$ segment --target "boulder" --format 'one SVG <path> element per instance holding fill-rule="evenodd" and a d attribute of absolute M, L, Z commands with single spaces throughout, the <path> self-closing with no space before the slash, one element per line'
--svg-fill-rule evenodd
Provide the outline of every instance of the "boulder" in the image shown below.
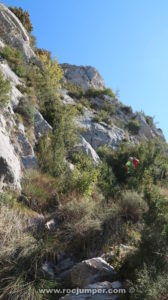
<path fill-rule="evenodd" d="M 64 76 L 66 80 L 76 84 L 80 86 L 84 89 L 86 90 L 90 88 L 100 89 L 100 90 L 105 88 L 105 84 L 103 79 L 100 75 L 96 68 L 89 66 L 79 66 L 68 64 L 62 64 L 60 65 L 64 72 Z"/>
<path fill-rule="evenodd" d="M 75 265 L 72 269 L 71 274 L 71 278 L 73 286 L 84 287 L 85 287 L 89 284 L 99 282 L 106 280 L 108 280 L 112 281 L 115 277 L 116 273 L 113 267 L 100 257 L 96 257 L 91 259 L 85 260 Z"/>

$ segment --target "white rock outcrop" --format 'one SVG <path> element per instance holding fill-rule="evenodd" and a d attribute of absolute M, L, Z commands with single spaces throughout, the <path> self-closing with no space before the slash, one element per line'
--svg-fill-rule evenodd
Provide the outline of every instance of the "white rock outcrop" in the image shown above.
<path fill-rule="evenodd" d="M 28 34 L 25 29 L 21 22 L 19 20 L 6 6 L 1 3 L 0 4 L 0 36 L 2 41 L 6 44 L 8 44 L 20 50 L 23 54 L 26 61 L 28 61 L 31 59 L 36 57 L 30 45 L 30 42 Z"/>
<path fill-rule="evenodd" d="M 86 141 L 90 144 L 92 148 L 96 149 L 100 146 L 108 145 L 114 149 L 119 146 L 120 143 L 125 139 L 126 139 L 126 134 L 124 130 L 114 125 L 113 126 L 109 126 L 105 123 L 104 122 L 98 123 L 93 122 L 93 118 L 94 116 L 93 112 L 89 110 L 85 110 L 85 113 L 77 119 L 77 123 L 80 127 L 84 128 L 84 133 L 83 131 L 82 135 Z"/>
<path fill-rule="evenodd" d="M 96 68 L 89 66 L 79 66 L 67 64 L 62 64 L 60 65 L 64 72 L 64 76 L 66 80 L 81 86 L 82 88 L 86 90 L 90 88 L 100 89 L 100 90 L 105 88 L 105 84 L 103 79 L 99 73 L 96 69 Z"/>
<path fill-rule="evenodd" d="M 80 141 L 76 147 L 77 148 L 81 150 L 89 156 L 92 160 L 95 165 L 98 165 L 100 161 L 100 159 L 98 155 L 91 145 L 84 139 L 85 138 L 81 136 L 81 137 Z"/>
<path fill-rule="evenodd" d="M 37 110 L 35 110 L 34 123 L 35 136 L 37 140 L 41 137 L 43 136 L 52 130 L 52 128 L 49 124 L 43 117 L 41 113 Z"/>
<path fill-rule="evenodd" d="M 21 177 L 21 170 L 19 158 L 17 156 L 15 152 L 14 147 L 12 144 L 6 131 L 1 128 L 0 129 L 0 189 L 1 189 L 5 186 L 10 186 L 18 190 L 19 192 L 21 189 L 20 183 Z"/>

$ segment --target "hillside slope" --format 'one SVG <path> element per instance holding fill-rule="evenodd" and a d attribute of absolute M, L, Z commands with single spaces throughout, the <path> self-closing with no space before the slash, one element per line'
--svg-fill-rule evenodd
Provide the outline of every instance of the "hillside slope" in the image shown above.
<path fill-rule="evenodd" d="M 104 80 L 96 69 L 90 66 L 75 66 L 66 63 L 59 65 L 56 59 L 52 59 L 50 52 L 44 49 L 39 49 L 32 42 L 31 29 L 28 33 L 18 17 L 27 24 L 31 25 L 28 13 L 19 8 L 9 9 L 0 3 L 0 235 L 2 239 L 0 254 L 0 299 L 32 300 L 51 299 L 98 299 L 102 300 L 109 299 L 116 300 L 120 297 L 109 293 L 72 295 L 72 288 L 105 289 L 123 289 L 123 299 L 137 300 L 143 294 L 143 300 L 150 300 L 151 291 L 155 296 L 154 300 L 158 299 L 159 292 L 163 297 L 168 294 L 167 279 L 167 240 L 168 164 L 167 147 L 162 130 L 156 127 L 153 119 L 142 112 L 133 112 L 132 108 L 124 105 L 112 90 L 105 87 Z M 139 167 L 128 176 L 125 166 L 129 156 L 137 157 L 140 161 Z M 136 288 L 136 293 L 129 295 L 129 289 L 133 284 Z"/>

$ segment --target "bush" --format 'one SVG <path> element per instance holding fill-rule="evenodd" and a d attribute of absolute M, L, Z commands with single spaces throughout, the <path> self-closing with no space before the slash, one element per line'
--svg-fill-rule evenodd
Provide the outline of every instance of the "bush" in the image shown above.
<path fill-rule="evenodd" d="M 132 134 L 137 135 L 139 133 L 140 125 L 139 121 L 135 119 L 132 120 L 131 120 L 127 123 L 126 127 Z"/>
<path fill-rule="evenodd" d="M 78 85 L 70 82 L 64 82 L 62 85 L 62 87 L 68 90 L 68 92 L 69 96 L 76 99 L 80 99 L 85 95 L 85 91 Z"/>
<path fill-rule="evenodd" d="M 29 91 L 29 90 L 26 86 L 22 84 L 19 84 L 15 87 L 23 94 L 30 92 Z"/>
<path fill-rule="evenodd" d="M 154 119 L 153 118 L 149 116 L 145 116 L 146 121 L 149 126 L 152 127 L 154 124 Z"/>
<path fill-rule="evenodd" d="M 1 298 L 6 299 L 16 299 L 25 300 L 23 299 L 40 300 L 44 298 L 39 293 L 39 288 L 48 288 L 48 286 L 54 287 L 51 281 L 47 281 L 43 276 L 40 270 L 45 254 L 45 247 L 42 239 L 36 240 L 28 229 L 30 222 L 30 218 L 18 212 L 15 208 L 8 205 L 9 202 L 15 201 L 14 195 L 1 194 L 0 205 L 0 233 L 2 246 L 0 249 L 0 282 Z"/>
<path fill-rule="evenodd" d="M 98 185 L 100 188 L 102 192 L 105 196 L 107 198 L 108 198 L 114 194 L 116 185 L 116 179 L 111 166 L 106 163 L 106 161 L 103 161 L 100 166 L 100 173 L 98 179 Z"/>
<path fill-rule="evenodd" d="M 78 110 L 79 115 L 83 115 L 85 111 L 85 110 L 84 106 L 80 103 L 79 102 L 76 106 L 77 112 Z"/>
<path fill-rule="evenodd" d="M 116 97 L 114 92 L 111 90 L 113 89 L 107 88 L 104 90 L 103 89 L 103 94 L 106 95 L 111 96 L 109 97 L 115 98 Z"/>
<path fill-rule="evenodd" d="M 127 219 L 131 219 L 134 221 L 138 221 L 147 210 L 147 205 L 145 201 L 143 199 L 141 195 L 134 191 L 127 190 L 123 192 L 122 191 L 121 197 L 117 202 L 119 210 L 119 214 L 123 217 Z"/>
<path fill-rule="evenodd" d="M 146 300 L 166 300 L 168 299 L 167 294 L 168 296 L 168 275 L 165 273 L 160 274 L 156 274 L 156 272 L 155 268 L 149 267 L 148 268 L 145 264 L 143 268 L 143 269 L 138 271 L 136 275 L 137 276 L 136 281 L 136 283 L 129 283 L 129 285 L 133 286 L 135 289 L 135 293 L 131 296 L 130 300 L 137 300 L 141 299 Z"/>
<path fill-rule="evenodd" d="M 20 51 L 16 49 L 11 47 L 12 46 L 7 45 L 1 50 L 1 54 L 3 58 L 7 60 L 12 70 L 20 77 L 24 77 L 25 73 L 25 68 L 23 60 L 23 56 L 21 52 Z"/>
<path fill-rule="evenodd" d="M 22 98 L 21 98 L 18 106 L 17 107 L 16 112 L 22 115 L 27 124 L 31 126 L 34 124 L 34 104 L 31 97 L 27 96 L 26 96 Z"/>
<path fill-rule="evenodd" d="M 82 152 L 78 152 L 80 153 L 76 153 L 72 154 L 71 159 L 74 164 L 75 164 L 75 168 L 72 175 L 72 188 L 78 191 L 79 193 L 87 195 L 91 195 L 97 182 L 98 178 L 99 171 L 98 170 L 94 165 L 90 158 L 85 154 Z"/>
<path fill-rule="evenodd" d="M 21 22 L 29 34 L 30 33 L 31 33 L 33 29 L 32 22 L 31 24 L 30 17 L 28 11 L 24 11 L 21 7 L 17 8 L 18 7 L 9 7 L 9 8 L 17 17 Z"/>
<path fill-rule="evenodd" d="M 110 116 L 114 115 L 116 109 L 114 105 L 113 105 L 109 102 L 106 100 L 103 101 L 102 110 L 106 111 L 109 115 Z"/>
<path fill-rule="evenodd" d="M 35 171 L 31 171 L 27 172 L 22 182 L 22 194 L 25 196 L 21 198 L 26 205 L 38 213 L 51 212 L 58 206 L 57 185 L 56 179 L 48 175 Z"/>
<path fill-rule="evenodd" d="M 5 80 L 3 77 L 3 75 L 0 71 L 0 106 L 6 106 L 8 104 L 10 91 L 10 84 L 9 80 Z"/>
<path fill-rule="evenodd" d="M 131 107 L 130 106 L 126 106 L 124 105 L 119 108 L 125 113 L 128 114 L 132 114 L 133 112 Z"/>
<path fill-rule="evenodd" d="M 101 90 L 93 88 L 89 88 L 85 93 L 85 96 L 89 98 L 93 97 L 93 98 L 97 97 L 101 97 L 105 95 L 107 95 L 113 98 L 115 98 L 115 94 L 113 93 L 112 89 L 108 88 Z"/>
<path fill-rule="evenodd" d="M 104 122 L 105 123 L 108 125 L 111 125 L 111 119 L 108 112 L 102 109 L 97 113 L 96 114 L 93 118 L 92 121 L 96 123 Z"/>
<path fill-rule="evenodd" d="M 92 233 L 92 231 L 100 231 L 101 227 L 101 221 L 102 221 L 100 217 L 101 215 L 99 211 L 101 205 L 100 203 L 95 201 L 94 202 L 92 198 L 82 197 L 77 194 L 72 194 L 72 195 L 68 197 L 68 202 L 66 198 L 66 203 L 62 203 L 59 208 L 59 213 L 60 217 L 64 220 L 65 224 L 65 234 L 72 238 L 75 237 L 79 236 L 88 235 L 89 232 Z"/>

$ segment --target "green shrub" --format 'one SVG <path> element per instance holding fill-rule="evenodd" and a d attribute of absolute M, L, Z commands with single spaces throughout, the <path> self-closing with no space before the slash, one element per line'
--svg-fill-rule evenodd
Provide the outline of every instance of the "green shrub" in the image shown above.
<path fill-rule="evenodd" d="M 107 88 L 104 90 L 103 89 L 103 94 L 106 95 L 111 96 L 109 97 L 115 98 L 115 93 L 111 90 L 113 89 Z"/>
<path fill-rule="evenodd" d="M 140 128 L 140 124 L 138 120 L 136 119 L 132 119 L 134 120 L 130 120 L 127 124 L 126 127 L 132 134 L 137 135 L 139 132 Z"/>
<path fill-rule="evenodd" d="M 90 88 L 85 92 L 85 96 L 89 98 L 101 97 L 105 95 L 107 95 L 113 98 L 115 98 L 115 95 L 113 91 L 111 91 L 113 90 L 109 88 L 98 90 L 100 89 Z"/>
<path fill-rule="evenodd" d="M 107 198 L 108 198 L 114 194 L 116 185 L 116 179 L 111 166 L 109 165 L 108 165 L 106 161 L 103 161 L 100 166 L 100 173 L 98 179 L 98 185 L 100 188 L 102 192 L 105 196 Z"/>
<path fill-rule="evenodd" d="M 65 230 L 64 234 L 65 234 L 72 238 L 74 237 L 81 236 L 89 234 L 89 232 L 92 233 L 92 231 L 100 231 L 101 229 L 101 215 L 99 211 L 100 208 L 101 210 L 101 203 L 94 201 L 90 198 L 84 197 L 82 197 L 77 194 L 76 195 L 72 194 L 72 196 L 69 196 L 68 202 L 66 199 L 66 203 L 62 203 L 59 208 L 59 214 L 64 221 L 65 223 Z"/>
<path fill-rule="evenodd" d="M 25 73 L 25 68 L 23 60 L 23 56 L 21 52 L 20 51 L 16 49 L 11 47 L 12 46 L 7 45 L 1 50 L 1 54 L 3 58 L 7 60 L 12 70 L 20 77 L 24 77 Z"/>
<path fill-rule="evenodd" d="M 80 103 L 79 102 L 76 106 L 76 108 L 79 114 L 82 115 L 83 115 L 85 110 L 84 106 Z"/>
<path fill-rule="evenodd" d="M 72 185 L 73 189 L 77 190 L 78 192 L 82 194 L 91 195 L 97 182 L 98 178 L 99 171 L 98 170 L 94 165 L 90 158 L 85 154 L 82 152 L 78 152 L 80 153 L 74 153 L 71 157 L 72 162 L 75 164 L 75 168 L 73 172 L 72 179 Z"/>
<path fill-rule="evenodd" d="M 28 11 L 24 11 L 21 7 L 17 8 L 19 7 L 9 7 L 9 8 L 17 17 L 21 22 L 29 34 L 30 33 L 31 33 L 33 29 L 32 22 L 31 24 L 30 17 Z"/>
<path fill-rule="evenodd" d="M 39 213 L 52 212 L 58 205 L 57 188 L 57 184 L 56 179 L 50 176 L 34 170 L 27 172 L 22 182 L 22 193 L 24 196 L 22 201 L 29 207 L 33 210 Z"/>
<path fill-rule="evenodd" d="M 34 104 L 31 97 L 27 96 L 26 96 L 22 98 L 21 98 L 18 106 L 17 107 L 16 112 L 22 115 L 24 120 L 28 125 L 32 126 L 34 123 Z"/>
<path fill-rule="evenodd" d="M 30 230 L 28 230 L 31 218 L 21 213 L 15 208 L 11 206 L 11 202 L 16 200 L 13 195 L 1 194 L 0 205 L 0 233 L 2 246 L 0 249 L 0 281 L 1 299 L 18 299 L 22 300 L 26 299 L 37 300 L 42 300 L 43 298 L 38 291 L 39 288 L 48 288 L 49 286 L 54 287 L 52 281 L 47 281 L 44 277 L 41 271 L 41 265 L 45 256 L 45 242 L 41 239 L 36 239 L 32 234 Z"/>
<path fill-rule="evenodd" d="M 166 273 L 158 274 L 156 274 L 156 272 L 155 268 L 149 267 L 145 265 L 144 265 L 143 269 L 138 271 L 136 275 L 136 283 L 130 282 L 129 285 L 134 287 L 135 291 L 135 293 L 131 295 L 131 300 L 137 300 L 141 299 L 148 300 L 167 300 L 168 290 L 168 277 Z"/>
<path fill-rule="evenodd" d="M 85 97 L 81 97 L 79 101 L 81 102 L 79 103 L 85 107 L 90 108 L 91 108 L 91 102 L 87 99 Z"/>
<path fill-rule="evenodd" d="M 28 89 L 25 85 L 21 84 L 19 84 L 15 87 L 23 94 L 28 93 Z"/>
<path fill-rule="evenodd" d="M 132 114 L 133 112 L 131 107 L 130 106 L 126 106 L 124 105 L 119 108 L 125 113 L 128 114 Z"/>
<path fill-rule="evenodd" d="M 0 71 L 0 106 L 6 106 L 8 104 L 10 92 L 10 84 L 9 80 L 5 80 L 2 73 Z"/>
<path fill-rule="evenodd" d="M 143 200 L 142 196 L 137 193 L 137 192 L 129 190 L 125 190 L 127 191 L 123 191 L 120 198 L 117 203 L 118 205 L 119 210 L 119 214 L 127 219 L 131 219 L 135 221 L 138 221 L 147 210 L 147 205 L 145 201 Z"/>
<path fill-rule="evenodd" d="M 111 125 L 111 119 L 108 112 L 102 109 L 97 113 L 96 114 L 93 118 L 92 121 L 96 123 L 104 122 L 108 125 Z"/>
<path fill-rule="evenodd" d="M 62 84 L 63 88 L 67 89 L 68 91 L 69 96 L 73 98 L 80 99 L 85 95 L 85 91 L 78 85 L 70 82 L 66 82 L 65 84 L 65 82 Z"/>
<path fill-rule="evenodd" d="M 52 176 L 57 177 L 62 175 L 65 174 L 67 165 L 66 166 L 65 157 L 65 153 L 66 155 L 62 132 L 58 132 L 60 130 L 53 132 L 40 139 L 38 144 L 37 151 L 38 160 L 42 171 L 51 175 Z"/>
<path fill-rule="evenodd" d="M 102 110 L 106 111 L 109 115 L 109 116 L 113 116 L 115 112 L 116 109 L 114 105 L 113 105 L 109 102 L 106 100 L 103 101 Z"/>
<path fill-rule="evenodd" d="M 146 121 L 149 126 L 152 127 L 154 125 L 154 121 L 152 117 L 150 116 L 145 116 Z"/>

